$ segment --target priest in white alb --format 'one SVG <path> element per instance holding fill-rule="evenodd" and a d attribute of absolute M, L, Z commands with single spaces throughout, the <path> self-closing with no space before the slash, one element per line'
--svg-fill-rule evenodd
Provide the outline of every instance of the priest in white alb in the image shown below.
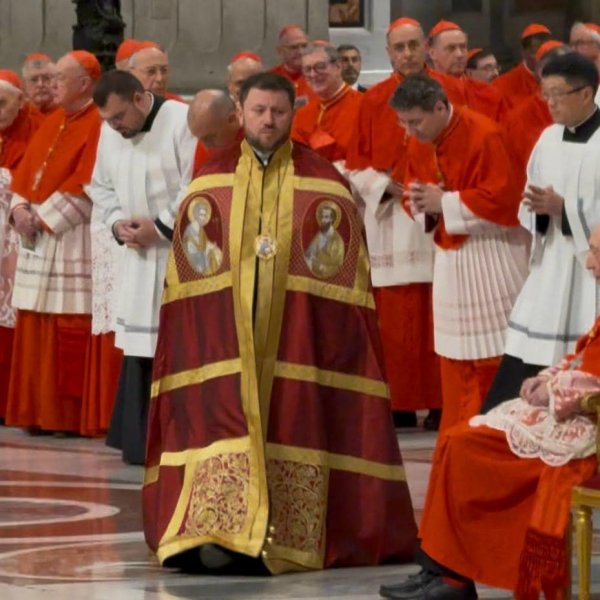
<path fill-rule="evenodd" d="M 98 147 L 97 159 L 88 193 L 101 213 L 105 225 L 111 229 L 116 243 L 125 244 L 126 249 L 121 267 L 116 327 L 116 345 L 123 350 L 124 356 L 114 412 L 106 444 L 122 449 L 124 461 L 143 465 L 144 459 L 147 411 L 161 297 L 168 253 L 180 192 L 189 183 L 196 142 L 187 125 L 187 105 L 147 92 L 133 75 L 120 71 L 113 71 L 103 75 L 95 90 L 94 100 L 104 121 Z"/>
<path fill-rule="evenodd" d="M 600 221 L 600 110 L 594 101 L 598 86 L 598 72 L 590 60 L 574 52 L 550 59 L 542 71 L 542 92 L 555 123 L 544 131 L 532 152 L 527 169 L 527 183 L 519 213 L 520 223 L 533 235 L 530 263 L 530 273 L 511 313 L 504 355 L 497 374 L 483 407 L 484 413 L 503 401 L 516 397 L 523 381 L 556 362 L 564 355 L 573 351 L 576 342 L 592 325 L 599 311 L 598 283 L 584 266 L 590 232 Z"/>

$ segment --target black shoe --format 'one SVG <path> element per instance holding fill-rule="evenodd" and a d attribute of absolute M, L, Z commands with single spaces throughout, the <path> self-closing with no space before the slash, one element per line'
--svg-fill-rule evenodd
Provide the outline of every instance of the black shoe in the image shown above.
<path fill-rule="evenodd" d="M 437 578 L 439 576 L 423 569 L 422 569 L 419 573 L 408 576 L 408 578 L 402 582 L 395 584 L 381 586 L 379 592 L 381 596 L 391 598 L 396 597 L 389 594 L 410 592 L 411 593 L 419 589 L 433 578 Z"/>
<path fill-rule="evenodd" d="M 423 429 L 430 431 L 438 431 L 441 419 L 441 409 L 430 409 L 429 413 L 423 422 Z"/>
<path fill-rule="evenodd" d="M 407 427 L 417 427 L 417 417 L 415 412 L 405 411 L 393 411 L 393 415 L 394 427 L 398 428 Z"/>
<path fill-rule="evenodd" d="M 435 575 L 431 577 L 418 588 L 411 587 L 402 589 L 392 586 L 387 587 L 388 592 L 384 595 L 380 589 L 380 594 L 387 598 L 399 600 L 477 600 L 477 594 L 473 582 L 467 581 L 462 585 L 452 585 L 446 582 L 442 576 Z"/>

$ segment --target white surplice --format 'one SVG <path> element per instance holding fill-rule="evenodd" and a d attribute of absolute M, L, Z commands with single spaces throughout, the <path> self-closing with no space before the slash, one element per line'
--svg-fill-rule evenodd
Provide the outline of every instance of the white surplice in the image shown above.
<path fill-rule="evenodd" d="M 340 168 L 341 173 L 350 181 L 353 194 L 363 214 L 371 267 L 372 283 L 374 287 L 382 287 L 433 282 L 434 247 L 432 234 L 424 233 L 423 227 L 408 215 L 397 198 L 382 201 L 386 188 L 392 179 L 383 172 L 370 168 L 352 171 Z"/>
<path fill-rule="evenodd" d="M 101 219 L 110 230 L 119 219 L 143 217 L 159 220 L 169 228 L 173 229 L 179 200 L 190 181 L 196 142 L 187 126 L 187 104 L 166 100 L 159 109 L 149 131 L 140 133 L 130 139 L 125 139 L 105 123 L 102 127 L 93 177 L 87 191 L 94 203 L 94 208 L 100 211 Z M 170 242 L 165 239 L 155 246 L 145 249 L 125 249 L 120 270 L 120 279 L 116 325 L 116 346 L 123 349 L 125 356 L 153 357 L 155 351 L 161 298 Z"/>
<path fill-rule="evenodd" d="M 530 263 L 530 274 L 516 302 L 510 318 L 505 353 L 531 364 L 552 365 L 574 349 L 575 343 L 593 324 L 599 309 L 599 289 L 594 276 L 584 268 L 590 232 L 600 221 L 600 129 L 595 132 L 586 144 L 563 140 L 564 126 L 552 125 L 543 132 L 532 152 L 527 169 L 528 183 L 543 187 L 550 186 L 565 199 L 565 210 L 572 235 L 562 233 L 562 216 L 552 216 L 546 234 L 536 232 L 535 215 L 522 203 L 519 216 L 522 225 L 533 234 Z"/>

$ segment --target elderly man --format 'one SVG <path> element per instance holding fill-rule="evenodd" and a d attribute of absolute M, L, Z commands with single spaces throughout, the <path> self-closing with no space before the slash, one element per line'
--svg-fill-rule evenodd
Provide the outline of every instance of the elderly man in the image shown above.
<path fill-rule="evenodd" d="M 466 74 L 471 78 L 486 83 L 490 83 L 499 76 L 499 68 L 497 60 L 493 52 L 488 49 L 476 48 L 469 51 L 467 55 Z"/>
<path fill-rule="evenodd" d="M 331 162 L 344 161 L 362 100 L 362 95 L 350 87 L 342 78 L 342 70 L 337 51 L 333 46 L 309 45 L 303 52 L 302 63 L 303 73 L 315 96 L 308 104 L 296 111 L 293 124 L 292 138 L 307 145 Z"/>
<path fill-rule="evenodd" d="M 15 269 L 18 251 L 18 236 L 9 223 L 11 193 L 10 188 L 13 173 L 20 163 L 30 139 L 39 126 L 42 119 L 39 112 L 34 109 L 26 101 L 22 83 L 16 73 L 6 70 L 0 70 L 0 132 L 2 143 L 0 154 L 0 421 L 5 418 L 11 363 L 13 339 L 16 313 L 11 303 Z"/>
<path fill-rule="evenodd" d="M 337 49 L 340 63 L 342 67 L 342 77 L 345 82 L 357 91 L 364 92 L 368 89 L 358 83 L 362 65 L 362 59 L 360 51 L 356 46 L 349 44 L 341 44 Z"/>
<path fill-rule="evenodd" d="M 539 84 L 536 74 L 535 54 L 540 46 L 551 38 L 551 31 L 543 24 L 533 23 L 524 28 L 521 34 L 521 48 L 522 60 L 517 66 L 495 79 L 492 85 L 502 94 L 509 110 L 513 109 L 538 91 Z"/>
<path fill-rule="evenodd" d="M 494 122 L 467 108 L 452 106 L 439 83 L 421 73 L 406 79 L 396 90 L 391 103 L 410 136 L 407 150 L 406 193 L 413 216 L 435 231 L 436 250 L 433 277 L 433 315 L 436 353 L 440 356 L 443 398 L 441 431 L 478 413 L 496 372 L 503 351 L 509 314 L 527 274 L 527 235 L 519 226 L 517 215 L 521 189 L 517 182 L 501 131 Z"/>
<path fill-rule="evenodd" d="M 600 178 L 597 167 L 600 161 L 600 109 L 593 100 L 598 88 L 598 75 L 593 62 L 575 52 L 552 58 L 542 69 L 541 95 L 545 100 L 555 125 L 544 130 L 532 151 L 527 167 L 527 183 L 519 213 L 520 222 L 532 235 L 530 273 L 511 314 L 502 364 L 485 404 L 484 411 L 516 395 L 524 379 L 555 362 L 573 349 L 577 339 L 587 331 L 597 316 L 600 297 L 597 283 L 584 266 L 588 230 L 600 222 Z"/>
<path fill-rule="evenodd" d="M 157 43 L 150 41 L 143 41 L 138 44 L 137 48 L 131 55 L 129 59 L 129 71 L 139 79 L 145 90 L 149 91 L 158 96 L 164 97 L 167 99 L 185 102 L 181 97 L 168 91 L 168 82 L 170 70 L 168 58 L 165 52 L 163 52 Z"/>
<path fill-rule="evenodd" d="M 232 58 L 227 68 L 228 73 L 227 86 L 229 93 L 234 101 L 238 102 L 240 88 L 244 81 L 253 75 L 264 70 L 264 68 L 261 57 L 257 54 L 245 51 L 235 54 Z"/>
<path fill-rule="evenodd" d="M 190 131 L 198 141 L 195 152 L 193 174 L 197 173 L 206 160 L 217 151 L 243 139 L 243 130 L 240 125 L 240 121 L 236 105 L 229 94 L 221 90 L 213 89 L 207 89 L 197 93 L 191 103 L 188 112 L 187 120 Z"/>
<path fill-rule="evenodd" d="M 311 93 L 310 88 L 303 75 L 302 70 L 302 53 L 308 44 L 308 40 L 306 34 L 303 29 L 296 25 L 287 25 L 280 30 L 278 41 L 277 50 L 282 62 L 270 71 L 280 75 L 291 81 L 294 85 L 296 93 L 296 108 L 304 105 L 309 101 Z"/>
<path fill-rule="evenodd" d="M 180 191 L 190 181 L 195 142 L 187 126 L 187 106 L 144 90 L 140 82 L 130 73 L 115 71 L 103 74 L 95 90 L 94 100 L 104 121 L 98 147 L 98 154 L 89 191 L 99 218 L 114 235 L 114 242 L 127 246 L 119 266 L 120 282 L 117 297 L 115 345 L 123 350 L 124 355 L 114 412 L 107 438 L 107 445 L 121 449 L 124 461 L 135 464 L 144 463 L 147 412 L 150 394 L 150 384 L 158 321 L 158 315 L 168 252 Z"/>
<path fill-rule="evenodd" d="M 55 100 L 53 89 L 53 80 L 55 76 L 55 67 L 50 57 L 44 54 L 31 54 L 26 57 L 22 67 L 22 72 L 25 94 L 30 101 L 43 115 L 47 115 L 57 107 Z"/>
<path fill-rule="evenodd" d="M 468 59 L 467 50 L 467 35 L 456 23 L 442 20 L 435 25 L 430 31 L 428 37 L 429 55 L 435 70 L 452 78 L 455 87 L 460 93 L 462 97 L 460 103 L 497 121 L 501 121 L 505 117 L 506 106 L 500 93 L 485 83 L 465 76 Z"/>
<path fill-rule="evenodd" d="M 101 72 L 100 64 L 91 53 L 74 50 L 58 60 L 56 80 L 58 109 L 48 116 L 32 138 L 21 162 L 13 175 L 11 217 L 21 240 L 17 263 L 12 304 L 17 310 L 13 361 L 9 389 L 6 423 L 35 430 L 79 432 L 86 349 L 90 334 L 91 291 L 90 238 L 89 227 L 91 204 L 82 187 L 91 179 L 101 120 L 92 102 L 93 87 Z"/>
<path fill-rule="evenodd" d="M 272 573 L 374 564 L 405 559 L 415 549 L 412 509 L 390 415 L 378 345 L 376 321 L 361 221 L 346 183 L 333 166 L 304 145 L 289 142 L 295 93 L 291 81 L 271 73 L 260 73 L 245 81 L 240 96 L 245 134 L 242 144 L 219 153 L 199 172 L 181 205 L 166 278 L 154 375 L 143 498 L 145 538 L 163 565 L 192 569 L 245 562 Z M 308 248 L 321 229 L 325 243 L 311 256 Z"/>
<path fill-rule="evenodd" d="M 399 425 L 417 425 L 415 410 L 428 408 L 433 410 L 425 421 L 428 428 L 437 429 L 441 396 L 438 360 L 433 350 L 431 291 L 434 249 L 432 239 L 404 211 L 400 203 L 408 137 L 389 104 L 393 92 L 404 78 L 414 73 L 425 72 L 450 85 L 450 94 L 455 100 L 451 79 L 428 68 L 425 63 L 426 53 L 425 37 L 421 25 L 413 19 L 401 18 L 390 24 L 387 34 L 387 50 L 394 72 L 385 80 L 371 87 L 364 95 L 346 159 L 346 165 L 352 183 L 365 203 L 364 217 L 372 271 L 372 281 L 375 288 L 380 329 L 395 421 Z M 397 171 L 397 178 L 392 178 L 392 171 Z"/>
<path fill-rule="evenodd" d="M 567 597 L 571 557 L 567 550 L 567 537 L 570 526 L 571 490 L 596 472 L 596 418 L 582 411 L 581 401 L 586 395 L 600 392 L 600 317 L 591 328 L 578 342 L 574 352 L 525 382 L 516 398 L 505 402 L 489 413 L 453 428 L 441 437 L 437 447 L 420 528 L 421 548 L 416 560 L 424 570 L 400 584 L 381 586 L 380 593 L 383 597 L 407 600 L 445 599 L 450 600 L 471 600 L 477 597 L 473 581 L 510 590 L 515 598 L 537 598 L 542 590 L 545 598 Z M 600 227 L 596 226 L 590 236 L 586 265 L 595 279 L 600 281 Z"/>
<path fill-rule="evenodd" d="M 586 23 L 576 22 L 572 27 L 570 33 L 569 44 L 575 51 L 592 61 L 600 72 L 600 26 L 593 23 Z"/>

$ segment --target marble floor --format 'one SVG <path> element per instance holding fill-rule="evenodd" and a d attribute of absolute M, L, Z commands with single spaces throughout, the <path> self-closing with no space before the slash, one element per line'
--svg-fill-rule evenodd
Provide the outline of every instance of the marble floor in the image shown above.
<path fill-rule="evenodd" d="M 92 600 L 244 599 L 375 599 L 379 584 L 395 581 L 418 569 L 415 565 L 333 570 L 276 577 L 223 577 L 189 576 L 161 569 L 144 544 L 140 510 L 141 467 L 124 466 L 117 453 L 105 447 L 101 439 L 30 437 L 19 430 L 0 427 L 0 600 Z M 423 504 L 435 434 L 409 430 L 398 433 L 417 516 Z M 487 598 L 509 598 L 509 593 L 480 587 L 480 596 Z M 600 592 L 600 556 L 595 556 L 594 591 Z"/>

